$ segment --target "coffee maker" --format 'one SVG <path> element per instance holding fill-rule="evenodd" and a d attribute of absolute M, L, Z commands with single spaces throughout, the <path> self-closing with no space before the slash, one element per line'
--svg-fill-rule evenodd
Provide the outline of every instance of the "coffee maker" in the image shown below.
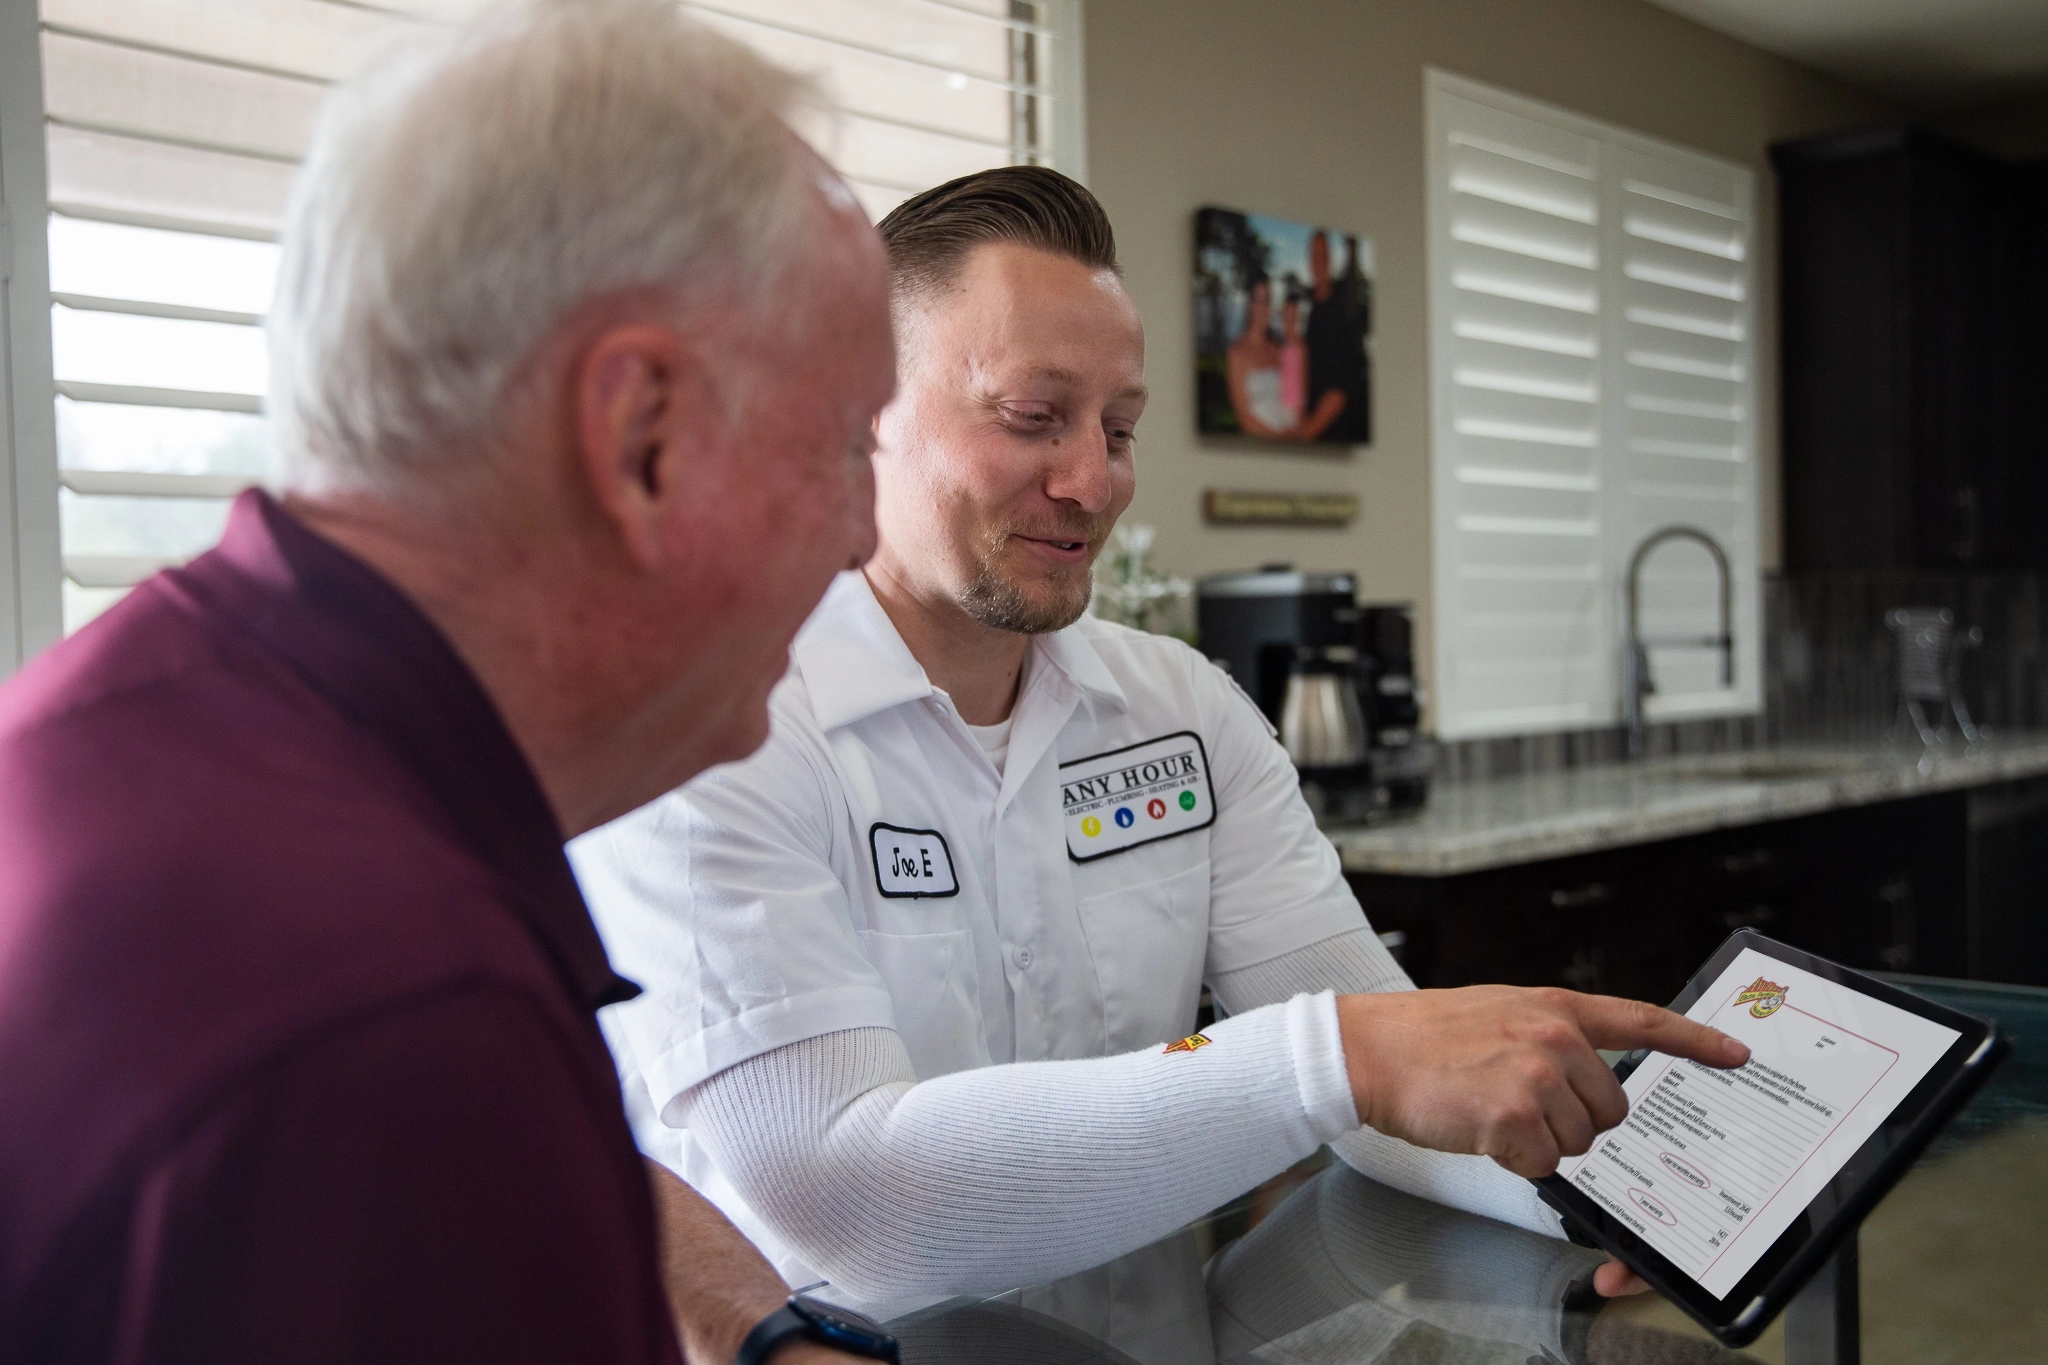
<path fill-rule="evenodd" d="M 1356 578 L 1348 573 L 1301 573 L 1286 565 L 1268 565 L 1254 571 L 1211 575 L 1197 585 L 1197 621 L 1201 649 L 1237 682 L 1277 729 L 1302 775 L 1305 792 L 1322 817 L 1362 820 L 1424 804 L 1434 751 L 1421 733 L 1419 699 L 1412 674 L 1412 619 L 1406 605 L 1359 605 Z"/>

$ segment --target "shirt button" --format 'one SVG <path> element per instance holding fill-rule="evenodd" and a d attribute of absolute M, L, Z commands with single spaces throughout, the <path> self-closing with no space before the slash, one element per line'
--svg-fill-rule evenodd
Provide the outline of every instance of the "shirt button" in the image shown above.
<path fill-rule="evenodd" d="M 1029 968 L 1034 960 L 1033 955 L 1029 949 L 1019 949 L 1016 960 L 1021 968 Z"/>

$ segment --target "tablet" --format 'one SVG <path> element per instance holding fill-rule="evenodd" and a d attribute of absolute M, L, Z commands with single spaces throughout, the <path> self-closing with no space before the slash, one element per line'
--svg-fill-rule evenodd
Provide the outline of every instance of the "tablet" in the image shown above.
<path fill-rule="evenodd" d="M 1741 1039 L 1753 1052 L 1745 1066 L 1728 1072 L 1646 1050 L 1630 1054 L 1614 1067 L 1630 1103 L 1627 1120 L 1536 1184 L 1543 1200 L 1731 1347 L 1751 1342 L 1857 1226 L 2003 1057 L 2006 1047 L 1994 1026 L 1744 929 L 1727 940 L 1673 1002 L 1671 1009 Z"/>

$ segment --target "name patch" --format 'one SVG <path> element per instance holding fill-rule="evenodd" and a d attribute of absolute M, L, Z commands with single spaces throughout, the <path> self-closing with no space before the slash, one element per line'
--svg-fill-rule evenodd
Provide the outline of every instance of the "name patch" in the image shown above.
<path fill-rule="evenodd" d="M 892 898 L 944 898 L 958 895 L 959 887 L 949 848 L 942 834 L 935 830 L 911 830 L 879 822 L 871 826 L 870 837 L 878 890 L 882 896 Z"/>
<path fill-rule="evenodd" d="M 1059 765 L 1061 798 L 1070 859 L 1083 863 L 1210 826 L 1217 814 L 1203 743 L 1194 732 L 1181 732 Z"/>

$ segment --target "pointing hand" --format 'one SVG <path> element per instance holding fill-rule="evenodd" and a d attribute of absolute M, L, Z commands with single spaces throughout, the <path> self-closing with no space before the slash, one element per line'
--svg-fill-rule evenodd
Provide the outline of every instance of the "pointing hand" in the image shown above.
<path fill-rule="evenodd" d="M 1628 1113 L 1623 1090 L 1595 1049 L 1629 1050 L 1646 1047 L 1722 1069 L 1746 1062 L 1748 1048 L 1727 1035 L 1645 1002 L 1545 988 L 1478 986 L 1469 988 L 1341 996 L 1337 1003 L 1346 1064 L 1360 1121 L 1382 1133 L 1440 1151 L 1485 1154 L 1516 1175 L 1533 1178 L 1552 1174 L 1562 1158 L 1587 1152 L 1598 1133 L 1619 1125 Z"/>

